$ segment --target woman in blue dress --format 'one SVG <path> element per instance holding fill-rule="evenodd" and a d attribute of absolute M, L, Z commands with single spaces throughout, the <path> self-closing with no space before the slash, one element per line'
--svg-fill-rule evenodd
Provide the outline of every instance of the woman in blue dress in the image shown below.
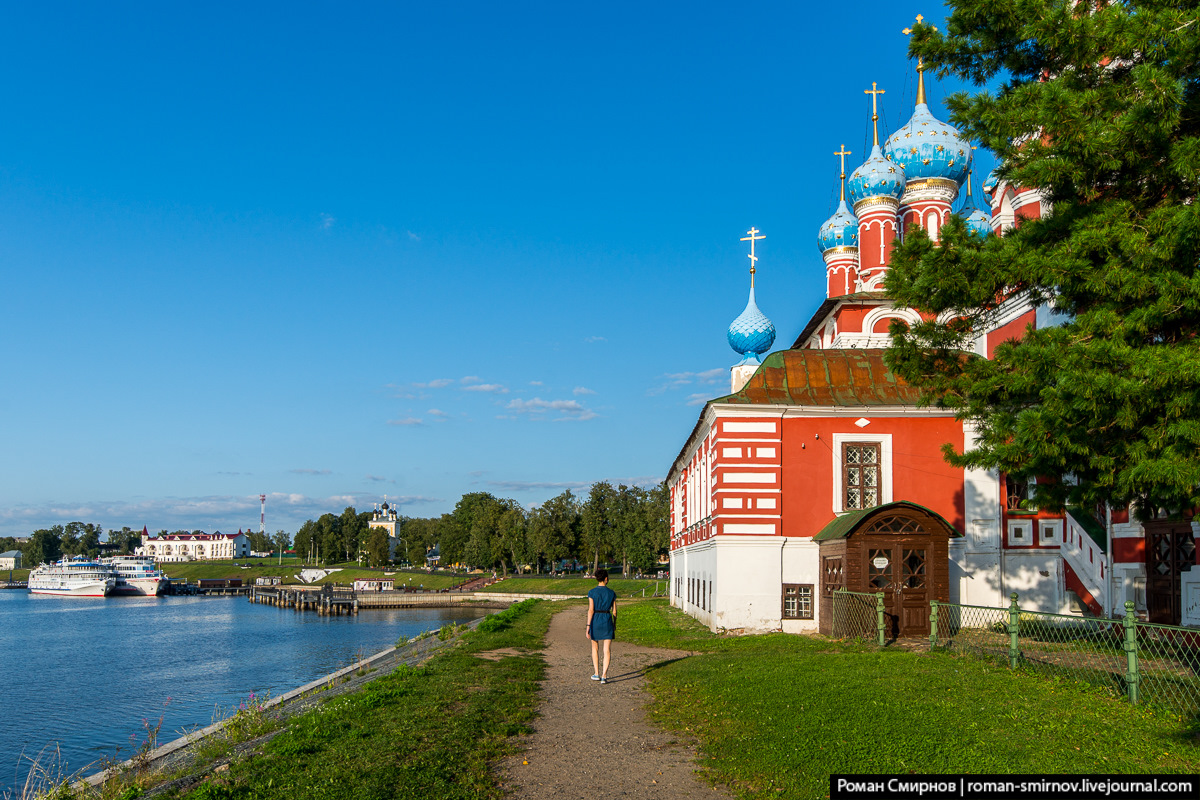
<path fill-rule="evenodd" d="M 589 605 L 588 609 L 586 634 L 591 643 L 594 672 L 590 679 L 606 684 L 610 658 L 610 644 L 615 635 L 616 603 L 616 593 L 607 586 L 609 573 L 601 567 L 594 575 L 599 585 L 588 592 Z M 599 654 L 599 645 L 603 642 L 603 657 L 602 670 Z"/>

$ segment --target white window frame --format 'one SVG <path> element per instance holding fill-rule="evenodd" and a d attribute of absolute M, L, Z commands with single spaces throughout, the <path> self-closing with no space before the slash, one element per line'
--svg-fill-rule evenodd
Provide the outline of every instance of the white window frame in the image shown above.
<path fill-rule="evenodd" d="M 871 434 L 856 432 L 854 433 L 834 433 L 832 437 L 833 497 L 833 511 L 838 514 L 848 513 L 844 506 L 844 497 L 842 481 L 842 457 L 843 445 L 847 443 L 878 443 L 880 447 L 880 505 L 893 502 L 892 459 L 892 434 Z"/>
<path fill-rule="evenodd" d="M 1028 518 L 1024 519 L 1009 520 L 1007 541 L 1010 546 L 1014 544 L 1029 545 L 1033 545 L 1033 526 L 1037 522 L 1033 519 Z M 1026 531 L 1025 535 L 1018 540 L 1014 534 L 1014 530 L 1019 527 L 1024 527 Z"/>
<path fill-rule="evenodd" d="M 1064 542 L 1064 521 L 1061 519 L 1043 519 L 1037 521 L 1039 543 L 1043 543 L 1049 542 L 1061 546 Z M 1051 537 L 1047 537 L 1043 534 L 1048 527 L 1054 531 Z"/>

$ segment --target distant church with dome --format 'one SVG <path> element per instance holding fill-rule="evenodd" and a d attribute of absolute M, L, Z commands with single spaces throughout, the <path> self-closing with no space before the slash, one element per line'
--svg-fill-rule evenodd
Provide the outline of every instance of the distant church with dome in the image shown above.
<path fill-rule="evenodd" d="M 741 358 L 732 368 L 730 394 L 708 401 L 669 470 L 671 602 L 715 630 L 768 631 L 830 630 L 834 589 L 883 593 L 892 635 L 928 636 L 930 600 L 1003 607 L 1015 591 L 1022 608 L 1067 614 L 1120 615 L 1127 599 L 1150 621 L 1200 625 L 1200 570 L 1194 570 L 1200 526 L 1193 523 L 1136 523 L 1125 510 L 1102 509 L 1047 513 L 1030 507 L 1031 487 L 992 471 L 955 468 L 944 461 L 940 447 L 971 448 L 973 431 L 950 411 L 918 405 L 919 392 L 888 370 L 883 359 L 891 320 L 921 321 L 919 312 L 891 302 L 883 288 L 893 243 L 920 227 L 936 242 L 961 193 L 965 195 L 958 213 L 981 238 L 997 234 L 1050 211 L 1042 192 L 989 177 L 983 185 L 991 213 L 978 209 L 971 192 L 972 147 L 954 127 L 934 117 L 927 101 L 921 64 L 912 118 L 879 145 L 876 85 L 872 85 L 873 144 L 868 158 L 846 178 L 844 145 L 836 154 L 842 158 L 840 200 L 832 216 L 818 227 L 817 242 L 825 266 L 826 298 L 787 349 L 772 351 L 777 329 L 756 304 L 754 284 L 758 230 L 750 229 L 751 287 L 747 306 L 727 330 L 728 343 Z M 973 344 L 976 354 L 990 358 L 999 344 L 1060 320 L 1019 294 L 1009 299 Z"/>

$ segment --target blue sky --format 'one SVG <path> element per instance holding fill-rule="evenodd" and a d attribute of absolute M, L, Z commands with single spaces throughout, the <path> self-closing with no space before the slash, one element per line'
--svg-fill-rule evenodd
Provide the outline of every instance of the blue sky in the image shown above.
<path fill-rule="evenodd" d="M 824 297 L 824 273 L 814 236 L 837 202 L 837 147 L 847 144 L 851 171 L 870 149 L 870 81 L 881 86 L 884 135 L 910 115 L 916 82 L 901 30 L 919 13 L 941 18 L 937 7 L 864 2 L 845 5 L 673 3 L 210 4 L 18 4 L 8 9 L 0 35 L 0 271 L 0 535 L 25 535 L 43 525 L 78 519 L 111 527 L 234 529 L 258 524 L 258 494 L 267 493 L 267 528 L 292 530 L 308 516 L 400 497 L 403 513 L 424 517 L 448 511 L 465 491 L 489 491 L 530 504 L 601 479 L 645 483 L 662 479 L 706 399 L 725 393 L 734 356 L 724 331 L 745 305 L 748 258 L 740 238 L 752 224 L 762 230 L 757 302 L 778 328 L 777 348 L 789 345 Z M 953 87 L 934 81 L 929 87 L 935 115 L 947 118 L 939 100 Z"/>

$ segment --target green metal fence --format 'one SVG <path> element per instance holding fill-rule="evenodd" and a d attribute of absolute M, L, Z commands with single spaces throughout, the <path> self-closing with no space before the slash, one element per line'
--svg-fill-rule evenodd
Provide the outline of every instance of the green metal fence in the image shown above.
<path fill-rule="evenodd" d="M 1015 592 L 1007 609 L 932 602 L 930 646 L 1001 660 L 1013 668 L 1061 679 L 1066 678 L 1098 688 L 1107 693 L 1187 718 L 1200 714 L 1200 630 L 1140 622 L 1134 616 L 1132 603 L 1127 603 L 1124 619 L 1102 619 L 1021 610 Z"/>
<path fill-rule="evenodd" d="M 833 593 L 832 616 L 832 635 L 837 638 L 862 639 L 875 642 L 883 647 L 886 641 L 885 632 L 884 602 L 882 593 L 862 593 L 836 589 Z"/>
<path fill-rule="evenodd" d="M 1141 622 L 1135 618 L 1133 603 L 1126 603 L 1126 615 L 1120 619 L 1104 619 L 1022 610 L 1015 592 L 1005 608 L 937 602 L 930 602 L 930 647 L 999 661 L 1014 669 L 1090 685 L 1102 692 L 1184 718 L 1200 718 L 1200 629 Z M 835 638 L 860 639 L 887 645 L 884 594 L 835 590 L 832 599 L 832 634 Z"/>

